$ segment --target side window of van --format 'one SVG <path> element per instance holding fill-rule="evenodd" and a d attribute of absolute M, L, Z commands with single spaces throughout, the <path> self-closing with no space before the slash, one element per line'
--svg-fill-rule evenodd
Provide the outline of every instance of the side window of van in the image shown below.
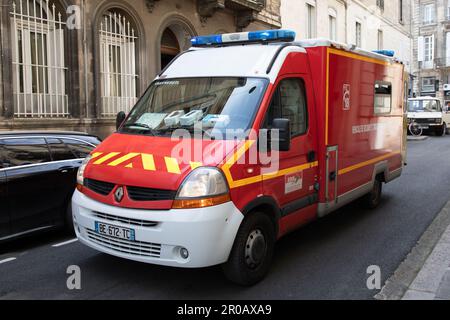
<path fill-rule="evenodd" d="M 19 138 L 17 139 L 3 139 L 3 146 L 2 150 L 3 166 L 6 167 L 12 167 L 51 162 L 49 150 L 47 145 L 45 139 L 41 138 Z"/>
<path fill-rule="evenodd" d="M 390 114 L 392 109 L 392 85 L 390 82 L 376 81 L 375 84 L 374 111 L 376 116 L 377 115 Z"/>
<path fill-rule="evenodd" d="M 290 79 L 285 79 L 280 82 L 274 94 L 265 119 L 264 126 L 265 129 L 272 129 L 272 124 L 274 119 L 281 118 L 289 119 L 291 126 L 291 133 L 293 137 L 305 134 L 307 132 L 308 124 L 308 118 L 306 96 L 305 86 L 303 80 L 298 78 L 288 78 Z"/>

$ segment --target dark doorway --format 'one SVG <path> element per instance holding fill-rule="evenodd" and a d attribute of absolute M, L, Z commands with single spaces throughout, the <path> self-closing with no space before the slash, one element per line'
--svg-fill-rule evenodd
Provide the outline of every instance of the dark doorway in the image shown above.
<path fill-rule="evenodd" d="M 161 68 L 164 69 L 180 52 L 180 47 L 177 38 L 173 32 L 170 28 L 167 28 L 163 33 L 161 41 Z"/>

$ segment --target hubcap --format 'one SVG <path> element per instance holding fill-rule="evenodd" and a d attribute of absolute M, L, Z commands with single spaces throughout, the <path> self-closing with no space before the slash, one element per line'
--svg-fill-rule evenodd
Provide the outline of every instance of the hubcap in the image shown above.
<path fill-rule="evenodd" d="M 263 233 L 259 230 L 253 230 L 250 234 L 247 240 L 245 252 L 245 257 L 247 266 L 253 269 L 257 268 L 263 261 L 266 255 L 267 247 L 266 241 Z"/>

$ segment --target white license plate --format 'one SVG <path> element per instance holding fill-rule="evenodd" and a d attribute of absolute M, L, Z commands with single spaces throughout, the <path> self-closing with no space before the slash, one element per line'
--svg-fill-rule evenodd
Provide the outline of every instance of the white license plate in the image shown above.
<path fill-rule="evenodd" d="M 95 222 L 95 232 L 101 235 L 104 235 L 120 239 L 122 239 L 130 241 L 135 241 L 135 230 L 132 229 L 115 226 L 99 222 Z"/>

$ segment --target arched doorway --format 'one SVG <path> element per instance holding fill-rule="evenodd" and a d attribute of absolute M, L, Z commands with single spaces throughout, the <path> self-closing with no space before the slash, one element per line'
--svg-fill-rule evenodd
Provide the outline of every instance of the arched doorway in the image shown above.
<path fill-rule="evenodd" d="M 166 28 L 163 33 L 161 40 L 161 68 L 164 69 L 180 52 L 180 46 L 177 38 L 173 31 L 169 28 Z"/>
<path fill-rule="evenodd" d="M 177 16 L 171 16 L 161 26 L 160 33 L 160 43 L 159 50 L 161 71 L 181 52 L 187 50 L 191 47 L 191 38 L 196 35 L 194 28 L 183 17 Z"/>

